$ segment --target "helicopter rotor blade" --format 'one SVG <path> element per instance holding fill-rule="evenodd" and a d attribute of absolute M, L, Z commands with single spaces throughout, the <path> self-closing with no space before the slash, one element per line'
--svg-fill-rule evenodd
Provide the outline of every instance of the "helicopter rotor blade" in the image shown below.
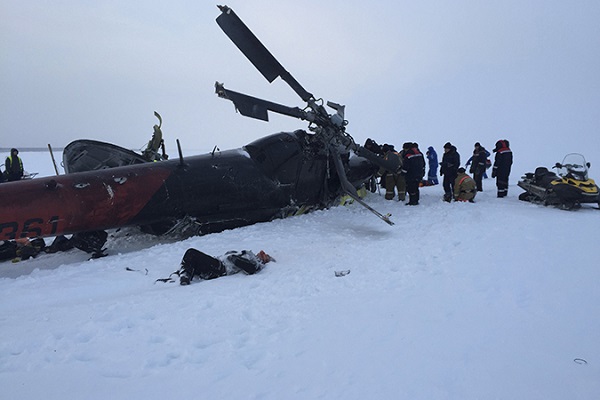
<path fill-rule="evenodd" d="M 342 189 L 348 194 L 352 197 L 359 197 L 355 187 L 350 183 L 348 179 L 341 159 L 341 155 L 336 151 L 334 151 L 333 158 L 334 164 Z"/>
<path fill-rule="evenodd" d="M 393 225 L 389 215 L 383 215 L 361 200 L 356 189 L 348 180 L 342 160 L 340 146 L 344 147 L 345 151 L 352 150 L 356 151 L 359 147 L 345 131 L 344 106 L 331 101 L 326 104 L 337 112 L 333 115 L 329 115 L 322 104 L 319 104 L 312 94 L 304 89 L 301 85 L 279 62 L 235 13 L 232 9 L 224 5 L 218 5 L 221 13 L 216 19 L 217 23 L 230 39 L 266 79 L 271 83 L 279 76 L 308 104 L 309 112 L 296 107 L 293 108 L 229 90 L 224 88 L 223 84 L 217 82 L 215 86 L 217 95 L 233 102 L 236 108 L 242 115 L 268 122 L 268 111 L 274 112 L 308 121 L 314 125 L 310 129 L 320 138 L 324 146 L 324 152 L 328 152 L 332 157 L 342 190 L 359 203 L 387 223 Z"/>
<path fill-rule="evenodd" d="M 222 13 L 216 20 L 221 29 L 268 81 L 271 83 L 279 76 L 306 102 L 314 98 L 312 94 L 304 89 L 300 84 L 277 60 L 235 13 L 230 7 L 218 5 Z"/>
<path fill-rule="evenodd" d="M 336 151 L 330 148 L 330 151 L 333 151 L 333 159 L 335 168 L 342 188 L 346 194 L 347 194 L 361 205 L 370 211 L 381 219 L 389 225 L 391 226 L 394 225 L 394 222 L 390 220 L 391 214 L 384 215 L 379 212 L 370 206 L 361 199 L 358 194 L 354 186 L 348 181 L 342 161 L 339 152 Z"/>
<path fill-rule="evenodd" d="M 289 116 L 303 120 L 314 121 L 314 114 L 303 110 L 297 107 L 291 107 L 261 99 L 237 92 L 227 89 L 220 82 L 215 82 L 215 93 L 220 97 L 232 101 L 237 111 L 244 116 L 266 121 L 268 121 L 268 111 L 275 112 L 284 115 Z"/>

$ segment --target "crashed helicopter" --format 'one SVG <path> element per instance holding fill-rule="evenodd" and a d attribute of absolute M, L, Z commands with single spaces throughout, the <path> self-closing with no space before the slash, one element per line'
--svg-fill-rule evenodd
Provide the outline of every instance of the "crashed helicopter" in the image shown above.
<path fill-rule="evenodd" d="M 0 185 L 0 240 L 73 234 L 77 247 L 90 253 L 95 257 L 105 255 L 106 230 L 129 226 L 139 226 L 146 232 L 161 234 L 183 228 L 196 234 L 205 234 L 285 217 L 330 206 L 341 194 L 347 194 L 391 226 L 390 215 L 383 215 L 366 204 L 357 194 L 357 189 L 373 177 L 380 167 L 395 171 L 397 165 L 356 144 L 347 132 L 343 106 L 332 102 L 326 103 L 335 113 L 329 114 L 323 104 L 301 86 L 228 6 L 218 6 L 221 12 L 216 21 L 224 32 L 270 83 L 280 76 L 307 105 L 303 108 L 286 106 L 232 91 L 217 82 L 215 86 L 217 96 L 231 101 L 242 115 L 267 121 L 269 111 L 308 121 L 308 131 L 280 132 L 259 139 L 239 149 L 213 152 L 184 158 L 178 141 L 178 158 L 166 160 L 166 154 L 158 155 L 159 141 L 153 136 L 150 153 L 141 155 L 111 144 L 87 140 L 74 141 L 65 148 L 63 159 L 66 174 Z M 154 134 L 162 136 L 159 124 Z"/>

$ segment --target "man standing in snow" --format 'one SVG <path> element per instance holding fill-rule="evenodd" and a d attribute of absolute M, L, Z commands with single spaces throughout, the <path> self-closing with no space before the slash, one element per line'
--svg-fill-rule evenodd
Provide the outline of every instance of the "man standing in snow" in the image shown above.
<path fill-rule="evenodd" d="M 444 176 L 443 182 L 444 192 L 444 201 L 451 202 L 453 195 L 454 184 L 457 174 L 457 170 L 460 165 L 460 156 L 455 146 L 448 142 L 444 146 L 444 153 L 441 164 L 440 175 Z"/>
<path fill-rule="evenodd" d="M 438 157 L 436 152 L 433 147 L 434 146 L 429 146 L 428 150 L 426 153 L 427 158 L 429 167 L 428 171 L 427 186 L 435 185 L 440 184 L 437 177 L 438 165 Z"/>
<path fill-rule="evenodd" d="M 409 196 L 409 200 L 408 205 L 418 205 L 420 196 L 419 189 L 419 185 L 425 173 L 425 163 L 423 155 L 419 150 L 416 144 L 408 142 L 403 144 L 403 159 L 401 171 L 401 174 L 404 178 L 406 182 L 406 186 Z"/>
<path fill-rule="evenodd" d="M 24 173 L 22 160 L 18 156 L 18 150 L 12 147 L 10 155 L 6 158 L 5 163 L 5 175 L 7 181 L 16 181 L 22 178 Z"/>
<path fill-rule="evenodd" d="M 492 173 L 492 178 L 496 177 L 497 193 L 497 197 L 502 198 L 507 196 L 509 183 L 509 177 L 513 160 L 513 155 L 511 150 L 509 147 L 509 140 L 498 140 L 493 151 L 496 153 Z"/>
<path fill-rule="evenodd" d="M 473 156 L 471 158 L 471 164 L 470 171 L 473 175 L 473 179 L 475 182 L 477 187 L 477 191 L 483 191 L 482 186 L 483 175 L 484 175 L 486 169 L 487 153 L 486 149 L 477 142 L 474 146 Z"/>
<path fill-rule="evenodd" d="M 406 192 L 406 184 L 404 176 L 403 176 L 396 171 L 389 171 L 382 168 L 379 172 L 380 175 L 385 177 L 385 187 L 386 191 L 385 198 L 387 200 L 393 200 L 395 196 L 395 192 L 397 189 L 399 201 L 404 201 Z M 384 154 L 384 160 L 390 160 L 394 158 L 398 159 L 400 167 L 402 163 L 402 154 L 395 151 L 394 146 L 386 143 L 382 147 Z"/>

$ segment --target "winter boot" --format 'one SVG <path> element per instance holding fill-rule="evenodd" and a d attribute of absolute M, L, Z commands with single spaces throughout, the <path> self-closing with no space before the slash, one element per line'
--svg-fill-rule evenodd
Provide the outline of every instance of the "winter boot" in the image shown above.
<path fill-rule="evenodd" d="M 178 272 L 178 273 L 180 280 L 180 285 L 186 285 L 190 284 L 190 283 L 193 278 L 193 271 L 191 268 L 187 267 L 187 269 L 183 264 Z"/>

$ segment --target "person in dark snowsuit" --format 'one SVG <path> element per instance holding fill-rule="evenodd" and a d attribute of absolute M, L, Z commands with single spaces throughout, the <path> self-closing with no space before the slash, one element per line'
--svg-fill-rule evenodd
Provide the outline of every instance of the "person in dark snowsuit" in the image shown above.
<path fill-rule="evenodd" d="M 419 185 L 425 174 L 425 161 L 423 155 L 419 150 L 417 144 L 408 142 L 403 144 L 403 161 L 400 174 L 404 176 L 406 183 L 406 188 L 409 195 L 409 201 L 406 205 L 418 205 L 420 196 Z"/>
<path fill-rule="evenodd" d="M 491 161 L 489 160 L 490 152 L 486 149 L 485 148 L 486 158 L 486 167 L 483 174 L 483 179 L 488 179 L 487 172 L 487 168 L 488 170 L 491 166 Z M 471 165 L 473 157 L 472 155 L 467 161 L 465 165 L 467 166 L 467 167 Z"/>
<path fill-rule="evenodd" d="M 482 186 L 483 175 L 485 174 L 487 157 L 488 152 L 486 150 L 478 141 L 474 146 L 473 156 L 471 158 L 471 166 L 469 172 L 473 174 L 473 179 L 475 182 L 477 187 L 477 191 L 483 191 Z"/>
<path fill-rule="evenodd" d="M 242 272 L 248 275 L 252 275 L 262 270 L 267 263 L 275 260 L 262 250 L 257 254 L 247 250 L 239 251 L 230 251 L 219 257 L 213 257 L 206 254 L 193 248 L 189 248 L 186 252 L 181 262 L 181 267 L 176 273 L 180 276 L 180 285 L 189 285 L 195 276 L 203 280 L 208 280 L 217 278 L 226 275 L 230 275 Z"/>
<path fill-rule="evenodd" d="M 448 142 L 444 146 L 444 153 L 441 164 L 440 175 L 444 177 L 443 181 L 444 195 L 444 201 L 450 202 L 453 198 L 454 184 L 457 175 L 457 171 L 460 166 L 460 156 L 455 146 Z"/>
<path fill-rule="evenodd" d="M 497 193 L 497 197 L 502 198 L 507 196 L 509 183 L 509 177 L 513 160 L 513 155 L 511 150 L 509 147 L 509 140 L 498 140 L 493 151 L 496 153 L 492 173 L 492 178 L 496 177 Z"/>
<path fill-rule="evenodd" d="M 431 145 L 426 153 L 429 167 L 427 177 L 427 185 L 435 185 L 440 184 L 437 177 L 438 165 L 439 167 L 438 161 L 438 157 L 436 152 Z"/>
<path fill-rule="evenodd" d="M 22 160 L 18 156 L 18 150 L 12 147 L 10 155 L 6 158 L 5 163 L 5 177 L 7 181 L 16 181 L 22 178 L 24 173 Z"/>
<path fill-rule="evenodd" d="M 379 175 L 384 179 L 386 192 L 385 197 L 386 200 L 393 200 L 395 196 L 395 192 L 397 189 L 399 201 L 405 201 L 406 185 L 404 177 L 396 171 L 389 171 L 384 168 L 380 168 Z M 398 160 L 398 163 L 401 167 L 402 159 L 402 152 L 396 152 L 393 145 L 384 144 L 382 148 L 384 155 L 384 160 L 390 160 L 393 158 Z"/>

